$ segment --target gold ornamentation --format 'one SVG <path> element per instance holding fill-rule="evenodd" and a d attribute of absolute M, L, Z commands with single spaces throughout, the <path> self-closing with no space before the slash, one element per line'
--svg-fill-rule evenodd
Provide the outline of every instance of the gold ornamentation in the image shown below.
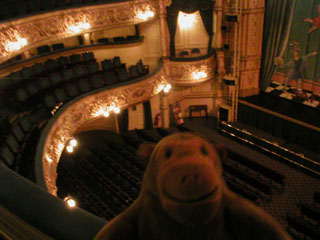
<path fill-rule="evenodd" d="M 120 3 L 108 4 L 71 9 L 61 10 L 39 15 L 32 16 L 7 22 L 0 24 L 0 63 L 24 51 L 55 40 L 72 36 L 79 34 L 79 32 L 70 31 L 70 26 L 76 26 L 82 23 L 89 23 L 91 28 L 85 31 L 93 31 L 123 26 L 127 25 L 136 24 L 157 18 L 159 10 L 158 1 L 154 0 L 137 0 Z M 17 51 L 9 51 L 8 46 L 11 42 L 17 42 L 19 38 L 27 39 L 28 45 Z M 154 12 L 154 16 L 145 20 L 136 17 L 139 11 L 141 12 L 150 11 Z"/>
<path fill-rule="evenodd" d="M 201 83 L 208 80 L 213 79 L 216 67 L 216 61 L 215 56 L 211 56 L 206 59 L 195 61 L 174 61 L 166 60 L 165 63 L 166 74 L 170 79 L 173 85 L 185 86 L 189 86 Z M 194 78 L 194 72 L 204 72 L 208 76 L 197 79 Z"/>
<path fill-rule="evenodd" d="M 163 67 L 156 74 L 144 80 L 116 88 L 103 91 L 89 95 L 75 102 L 72 102 L 59 109 L 55 116 L 55 118 L 50 121 L 43 133 L 48 133 L 42 137 L 44 144 L 38 146 L 38 150 L 41 152 L 36 159 L 37 163 L 41 162 L 42 164 L 45 186 L 51 194 L 56 195 L 57 193 L 56 182 L 57 174 L 56 172 L 59 159 L 67 141 L 72 138 L 73 134 L 83 125 L 97 117 L 96 113 L 102 108 L 106 109 L 111 106 L 116 106 L 120 108 L 126 108 L 144 101 L 159 93 L 159 86 L 167 84 Z M 43 179 L 38 180 L 38 182 L 42 182 Z"/>

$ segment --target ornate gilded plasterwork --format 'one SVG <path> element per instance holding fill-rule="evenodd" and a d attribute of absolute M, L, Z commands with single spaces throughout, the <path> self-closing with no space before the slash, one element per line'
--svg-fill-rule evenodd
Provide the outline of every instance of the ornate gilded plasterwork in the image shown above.
<path fill-rule="evenodd" d="M 214 78 L 216 67 L 216 59 L 214 55 L 208 57 L 208 58 L 196 61 L 171 61 L 167 59 L 164 63 L 167 76 L 170 78 L 170 82 L 174 85 L 179 86 L 190 86 L 201 83 Z M 207 77 L 201 77 L 198 79 L 194 79 L 194 73 L 198 72 L 202 72 L 206 73 Z"/>
<path fill-rule="evenodd" d="M 157 94 L 163 89 L 159 86 L 164 85 L 168 82 L 165 77 L 163 67 L 156 74 L 147 79 L 141 81 L 116 88 L 103 91 L 88 95 L 61 108 L 47 126 L 41 138 L 36 157 L 36 164 L 42 165 L 41 174 L 37 172 L 37 182 L 41 185 L 44 181 L 44 186 L 51 194 L 56 195 L 57 193 L 56 182 L 57 175 L 56 171 L 58 162 L 66 143 L 81 126 L 97 117 L 95 115 L 101 107 L 104 109 L 111 105 L 123 108 L 140 103 L 148 99 Z"/>
<path fill-rule="evenodd" d="M 63 38 L 81 34 L 82 32 L 75 33 L 69 30 L 69 26 L 81 23 L 89 23 L 91 28 L 85 31 L 92 31 L 123 26 L 131 24 L 136 24 L 154 19 L 158 17 L 159 7 L 157 0 L 136 0 L 126 2 L 100 5 L 62 10 L 52 12 L 44 14 L 32 16 L 7 22 L 0 24 L 0 63 L 19 53 L 48 42 Z M 7 48 L 7 44 L 10 42 L 16 42 L 20 38 L 24 38 L 29 42 L 26 46 L 18 51 L 10 52 Z M 137 17 L 138 11 L 145 12 L 149 10 L 154 12 L 154 16 L 144 20 Z"/>

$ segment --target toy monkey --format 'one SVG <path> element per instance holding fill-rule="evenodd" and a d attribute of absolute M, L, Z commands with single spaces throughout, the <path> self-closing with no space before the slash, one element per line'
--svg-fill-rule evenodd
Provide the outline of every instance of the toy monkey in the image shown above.
<path fill-rule="evenodd" d="M 222 177 L 221 160 L 217 148 L 199 136 L 189 133 L 177 133 L 164 138 L 156 145 L 143 145 L 140 154 L 144 159 L 149 159 L 148 165 L 144 175 L 141 191 L 136 201 L 127 209 L 108 223 L 98 234 L 95 239 L 100 240 L 196 240 L 287 240 L 291 239 L 278 223 L 268 214 L 254 204 L 235 194 L 228 189 Z"/>

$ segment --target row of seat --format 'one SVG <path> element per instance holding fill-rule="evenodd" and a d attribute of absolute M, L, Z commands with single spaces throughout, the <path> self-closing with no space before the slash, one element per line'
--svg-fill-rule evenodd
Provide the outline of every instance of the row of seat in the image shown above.
<path fill-rule="evenodd" d="M 58 9 L 70 8 L 78 6 L 89 5 L 109 3 L 117 2 L 121 2 L 124 0 L 4 0 L 0 2 L 0 20 L 4 20 L 9 19 L 15 17 L 24 17 L 28 15 L 39 13 L 43 11 L 54 11 Z"/>
<path fill-rule="evenodd" d="M 109 180 L 104 183 L 99 183 L 106 189 L 118 186 L 121 191 L 115 191 L 107 190 L 115 195 L 118 207 L 117 214 L 124 209 L 118 206 L 124 205 L 137 197 L 137 190 L 141 187 L 141 183 L 143 171 L 146 167 L 146 163 L 136 156 L 136 151 L 140 144 L 146 141 L 151 142 L 157 142 L 167 135 L 181 131 L 190 131 L 187 127 L 179 130 L 176 126 L 168 129 L 157 128 L 151 129 L 137 129 L 129 131 L 121 132 L 120 137 L 124 141 L 120 142 L 113 136 L 104 138 L 97 136 L 95 141 L 90 141 L 93 143 L 88 147 L 82 145 L 82 149 L 87 148 L 90 153 L 86 152 L 84 161 L 81 161 L 86 170 L 90 170 L 91 174 L 99 179 L 104 179 L 106 176 Z M 233 164 L 236 155 L 231 155 L 234 159 L 230 158 L 223 162 L 224 173 L 224 177 L 230 189 L 242 196 L 258 204 L 263 204 L 263 202 L 270 200 L 274 190 L 274 186 L 257 175 L 248 174 L 245 170 L 243 166 L 239 168 Z M 253 167 L 256 171 L 265 171 L 266 176 L 272 179 L 275 174 L 270 174 L 271 170 L 257 163 L 253 164 L 251 160 L 250 164 L 245 163 L 249 166 Z M 122 191 L 127 193 L 131 198 L 119 197 Z M 99 145 L 94 144 L 99 138 Z M 78 161 L 80 157 L 75 157 Z M 111 187 L 110 182 L 114 182 Z M 90 142 L 89 138 L 85 141 Z M 102 191 L 97 188 L 96 191 Z M 91 184 L 94 184 L 93 179 Z M 63 159 L 59 161 L 63 162 Z"/>
<path fill-rule="evenodd" d="M 224 172 L 223 175 L 226 182 L 230 190 L 251 201 L 257 204 L 261 204 L 263 200 L 261 196 L 255 191 L 246 184 L 241 182 L 236 178 L 232 175 L 227 173 L 228 172 Z"/>
<path fill-rule="evenodd" d="M 124 43 L 138 40 L 141 38 L 137 35 L 129 35 L 125 36 L 120 36 L 109 38 L 105 37 L 97 39 L 97 43 L 105 44 L 120 43 Z"/>
<path fill-rule="evenodd" d="M 60 170 L 60 166 L 66 168 L 81 180 L 81 182 L 92 190 L 108 208 L 101 210 L 100 215 L 105 212 L 110 213 L 109 208 L 116 214 L 118 214 L 131 204 L 138 196 L 146 163 L 141 160 L 136 154 L 136 147 L 131 145 L 124 139 L 118 135 L 119 140 L 112 136 L 102 136 L 96 133 L 95 142 L 83 136 L 75 136 L 80 143 L 82 147 L 71 154 L 64 152 L 63 153 L 58 166 L 58 178 L 57 185 L 60 190 L 60 184 L 65 184 L 58 193 L 61 198 L 68 194 L 68 187 L 74 187 L 63 180 L 67 177 Z M 167 130 L 163 129 L 143 130 L 128 131 L 138 138 L 141 143 L 152 136 L 159 140 L 164 136 L 160 132 L 167 134 L 174 131 L 175 132 L 180 130 L 174 128 Z M 103 214 L 103 217 L 109 220 L 111 219 L 110 214 Z M 86 206 L 86 210 L 94 213 L 90 206 Z M 94 143 L 99 139 L 99 145 Z M 85 196 L 74 196 L 77 198 L 81 198 Z"/>
<path fill-rule="evenodd" d="M 114 67 L 108 71 L 101 71 L 98 64 L 95 60 L 93 53 L 85 53 L 81 55 L 75 53 L 68 57 L 58 58 L 49 62 L 54 63 L 50 69 L 41 64 L 36 64 L 31 67 L 22 69 L 19 73 L 20 79 L 15 78 L 0 79 L 3 80 L 8 80 L 12 82 L 4 86 L 3 90 L 8 94 L 4 100 L 4 104 L 1 106 L 0 110 L 5 110 L 0 119 L 7 122 L 8 126 L 1 136 L 0 152 L 2 160 L 11 168 L 17 170 L 23 151 L 26 151 L 26 144 L 28 141 L 30 133 L 34 130 L 40 131 L 39 127 L 53 115 L 55 111 L 65 103 L 87 92 L 107 86 L 113 85 L 119 82 L 119 75 L 120 69 L 126 70 L 121 62 L 120 57 L 113 57 L 112 62 L 113 66 L 121 66 L 119 67 Z M 8 115 L 5 111 L 11 111 L 15 117 L 15 121 L 8 124 Z M 57 65 L 59 59 L 61 64 Z"/>
<path fill-rule="evenodd" d="M 269 168 L 257 162 L 247 158 L 241 155 L 229 150 L 228 152 L 228 156 L 230 159 L 243 165 L 266 177 L 282 185 L 284 185 L 285 181 L 284 183 L 285 178 L 284 176 L 276 171 Z"/>
<path fill-rule="evenodd" d="M 294 238 L 309 239 L 316 240 L 320 239 L 320 234 L 319 225 L 317 224 L 313 224 L 299 216 L 292 214 L 287 214 L 286 218 L 288 225 L 288 232 L 293 235 Z"/>
<path fill-rule="evenodd" d="M 224 172 L 229 174 L 233 176 L 236 182 L 237 182 L 245 188 L 250 189 L 253 194 L 260 196 L 261 199 L 266 201 L 270 201 L 273 193 L 273 187 L 268 182 L 264 181 L 256 176 L 249 173 L 240 168 L 238 168 L 231 163 L 226 161 L 224 161 L 222 165 L 223 167 Z"/>
<path fill-rule="evenodd" d="M 0 91 L 5 92 L 9 92 L 13 89 L 20 87 L 22 87 L 27 83 L 37 78 L 41 77 L 45 77 L 53 73 L 59 72 L 65 69 L 70 68 L 79 64 L 86 64 L 90 62 L 96 62 L 93 52 L 86 52 L 81 54 L 73 54 L 69 56 L 61 56 L 56 59 L 48 59 L 43 63 L 39 62 L 27 67 L 23 67 L 21 70 L 13 72 L 5 76 L 0 79 Z"/>
<path fill-rule="evenodd" d="M 117 44 L 130 43 L 130 42 L 139 40 L 141 38 L 137 35 L 129 35 L 127 36 L 120 36 L 109 38 L 106 37 L 97 39 L 96 43 L 92 40 L 91 39 L 91 44 Z M 49 54 L 53 52 L 58 52 L 65 49 L 65 47 L 64 43 L 56 43 L 51 45 L 44 45 L 37 47 L 37 53 L 38 55 L 42 55 Z M 83 40 L 81 36 L 78 36 L 79 41 L 79 45 L 83 45 Z"/>
<path fill-rule="evenodd" d="M 59 174 L 64 176 L 64 178 L 57 178 L 57 185 L 59 186 L 59 190 L 58 195 L 63 199 L 66 197 L 70 196 L 76 200 L 77 204 L 80 208 L 86 209 L 90 209 L 90 212 L 98 216 L 103 217 L 107 219 L 112 219 L 117 214 L 111 208 L 102 201 L 101 201 L 100 197 L 96 195 L 92 188 L 83 183 L 74 173 L 64 166 L 59 166 Z"/>

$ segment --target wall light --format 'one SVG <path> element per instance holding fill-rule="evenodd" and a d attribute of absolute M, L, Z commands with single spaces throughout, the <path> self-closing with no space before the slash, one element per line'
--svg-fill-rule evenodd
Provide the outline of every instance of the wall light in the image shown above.
<path fill-rule="evenodd" d="M 64 198 L 64 200 L 68 205 L 68 206 L 72 208 L 76 206 L 76 201 L 70 196 L 68 196 Z"/>
<path fill-rule="evenodd" d="M 191 28 L 194 24 L 196 20 L 196 18 L 195 14 L 188 14 L 181 12 L 179 12 L 178 21 L 179 25 L 181 29 L 186 29 Z"/>
<path fill-rule="evenodd" d="M 79 33 L 83 31 L 87 30 L 91 28 L 91 25 L 89 23 L 85 22 L 79 22 L 81 23 L 77 23 L 73 25 L 70 25 L 68 28 L 68 32 L 75 33 Z"/>
<path fill-rule="evenodd" d="M 120 108 L 118 107 L 114 107 L 114 111 L 116 114 L 120 113 Z"/>
<path fill-rule="evenodd" d="M 67 151 L 70 153 L 72 153 L 74 149 L 73 150 L 73 146 L 70 145 L 66 147 Z"/>
<path fill-rule="evenodd" d="M 47 161 L 50 163 L 54 162 L 53 161 L 48 155 L 47 157 Z"/>
<path fill-rule="evenodd" d="M 77 145 L 77 140 L 76 139 L 72 139 L 71 141 L 70 139 L 70 144 L 73 148 L 74 147 Z"/>
<path fill-rule="evenodd" d="M 136 15 L 136 19 L 137 18 L 141 20 L 146 20 L 153 17 L 154 16 L 154 12 L 149 9 L 151 8 L 148 8 L 144 11 L 139 10 Z"/>
<path fill-rule="evenodd" d="M 171 84 L 167 84 L 164 88 L 165 89 L 163 89 L 165 93 L 168 93 L 172 87 Z"/>
<path fill-rule="evenodd" d="M 15 42 L 8 41 L 6 45 L 6 51 L 11 52 L 17 51 L 21 49 L 22 48 L 27 45 L 27 40 L 24 38 L 17 38 L 17 41 Z"/>
<path fill-rule="evenodd" d="M 196 80 L 207 77 L 207 73 L 204 71 L 196 71 L 192 73 L 192 78 Z"/>
<path fill-rule="evenodd" d="M 106 111 L 103 113 L 104 117 L 107 117 L 105 118 L 109 117 L 110 113 L 107 111 Z"/>

